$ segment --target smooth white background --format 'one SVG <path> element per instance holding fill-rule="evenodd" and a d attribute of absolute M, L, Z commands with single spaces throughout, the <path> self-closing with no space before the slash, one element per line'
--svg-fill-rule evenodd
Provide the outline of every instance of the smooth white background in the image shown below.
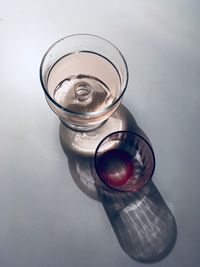
<path fill-rule="evenodd" d="M 200 124 L 200 52 L 199 19 L 200 5 L 198 0 L 178 0 L 174 1 L 160 0 L 145 1 L 141 0 L 106 0 L 96 1 L 88 0 L 26 1 L 22 0 L 4 1 L 0 0 L 0 184 L 0 267 L 32 267 L 113 266 L 117 267 L 144 266 L 129 258 L 121 249 L 101 203 L 91 199 L 78 188 L 71 177 L 68 167 L 67 159 L 60 146 L 58 134 L 59 121 L 47 105 L 39 80 L 39 67 L 42 56 L 48 47 L 59 38 L 69 34 L 85 32 L 99 35 L 113 42 L 123 53 L 129 66 L 130 80 L 123 102 L 152 141 L 157 160 L 157 166 L 153 180 L 173 214 L 177 223 L 178 237 L 174 248 L 167 258 L 150 266 L 198 267 L 200 258 L 199 252 L 200 238 L 199 224 L 200 216 L 199 202 L 200 178 Z"/>

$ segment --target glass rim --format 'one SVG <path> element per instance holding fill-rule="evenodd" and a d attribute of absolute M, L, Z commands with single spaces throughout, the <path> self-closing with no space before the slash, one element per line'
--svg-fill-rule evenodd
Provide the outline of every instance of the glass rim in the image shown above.
<path fill-rule="evenodd" d="M 156 164 L 155 154 L 153 149 L 152 146 L 148 140 L 141 135 L 133 131 L 129 131 L 123 130 L 121 131 L 116 131 L 109 134 L 102 139 L 97 146 L 95 150 L 94 156 L 93 159 L 95 169 L 98 176 L 101 181 L 105 185 L 113 190 L 121 192 L 136 192 L 143 188 L 151 179 L 153 175 L 155 170 Z M 113 187 L 110 185 L 104 182 L 104 180 L 102 179 L 100 174 L 98 170 L 97 163 L 97 159 L 96 161 L 97 155 L 99 148 L 106 139 L 115 134 L 119 134 L 117 133 L 126 133 L 137 136 L 138 137 L 142 139 L 147 145 L 150 149 L 153 159 L 153 167 L 150 175 L 149 176 L 148 180 L 144 183 L 142 187 L 141 187 L 137 190 L 133 190 L 129 189 L 125 190 L 115 187 Z"/>
<path fill-rule="evenodd" d="M 129 76 L 128 66 L 124 57 L 118 48 L 112 43 L 106 39 L 97 35 L 86 33 L 77 33 L 79 34 L 74 34 L 68 35 L 58 40 L 51 45 L 48 49 L 43 56 L 41 61 L 39 70 L 40 82 L 41 84 L 46 97 L 55 105 L 59 108 L 64 111 L 72 114 L 85 116 L 92 115 L 99 115 L 103 114 L 116 105 L 120 100 L 123 96 L 126 90 L 128 84 Z M 122 59 L 125 67 L 126 75 L 126 81 L 124 86 L 118 98 L 112 103 L 104 109 L 100 111 L 90 112 L 86 112 L 84 113 L 76 111 L 71 110 L 64 107 L 55 101 L 50 95 L 43 81 L 43 77 L 42 73 L 43 69 L 43 65 L 46 57 L 53 47 L 67 38 L 75 37 L 77 36 L 87 36 L 94 37 L 100 39 L 104 41 L 113 47 L 119 54 L 119 55 Z M 110 60 L 102 55 L 98 54 L 103 57 L 111 63 L 117 71 L 118 72 L 117 68 L 114 65 Z M 89 52 L 85 50 L 86 51 L 80 50 L 82 51 L 75 51 L 71 53 L 84 52 Z"/>

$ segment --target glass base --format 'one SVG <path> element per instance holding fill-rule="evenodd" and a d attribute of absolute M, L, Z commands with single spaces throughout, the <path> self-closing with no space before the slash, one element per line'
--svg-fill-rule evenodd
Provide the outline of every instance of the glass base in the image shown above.
<path fill-rule="evenodd" d="M 71 124 L 62 120 L 63 119 L 60 119 L 62 124 L 66 125 L 64 126 L 66 127 L 72 130 L 72 131 L 81 132 L 89 132 L 94 130 L 102 126 L 106 121 L 101 122 L 103 123 L 94 124 L 96 125 L 86 126 L 88 127 L 77 125 Z"/>

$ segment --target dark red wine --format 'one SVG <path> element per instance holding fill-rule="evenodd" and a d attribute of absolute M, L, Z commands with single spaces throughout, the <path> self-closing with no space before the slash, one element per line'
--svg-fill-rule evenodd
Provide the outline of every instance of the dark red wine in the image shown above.
<path fill-rule="evenodd" d="M 117 187 L 123 186 L 133 175 L 134 173 L 134 165 L 132 160 L 132 156 L 127 152 L 123 150 L 119 149 L 112 149 L 107 151 L 99 158 L 98 165 L 98 171 L 101 178 L 107 185 Z"/>

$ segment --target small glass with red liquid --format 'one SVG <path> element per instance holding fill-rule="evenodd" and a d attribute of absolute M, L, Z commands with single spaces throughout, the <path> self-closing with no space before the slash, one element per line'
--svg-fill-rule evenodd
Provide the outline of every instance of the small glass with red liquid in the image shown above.
<path fill-rule="evenodd" d="M 97 147 L 95 152 L 94 161 L 95 168 L 98 175 L 101 181 L 105 184 L 113 189 L 117 190 L 122 191 L 132 192 L 140 190 L 151 178 L 154 172 L 155 166 L 155 156 L 152 148 L 149 142 L 145 138 L 138 134 L 133 132 L 125 131 L 119 131 L 110 134 L 103 139 Z"/>

